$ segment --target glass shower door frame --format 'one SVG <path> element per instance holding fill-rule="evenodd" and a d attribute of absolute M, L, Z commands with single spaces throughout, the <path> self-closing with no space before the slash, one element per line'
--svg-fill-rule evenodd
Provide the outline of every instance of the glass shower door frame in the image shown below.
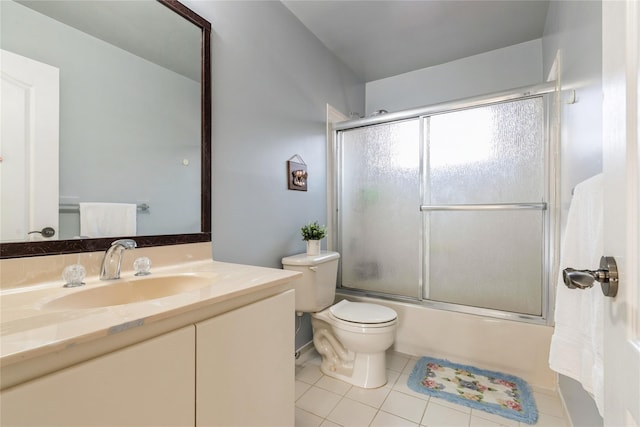
<path fill-rule="evenodd" d="M 550 295 L 551 283 L 557 272 L 557 261 L 551 258 L 557 253 L 559 213 L 557 207 L 558 188 L 557 190 L 558 162 L 557 136 L 551 130 L 554 97 L 555 83 L 550 83 L 464 100 L 370 118 L 342 122 L 334 127 L 335 144 L 331 149 L 331 160 L 336 166 L 336 187 L 332 189 L 335 208 L 329 217 L 334 225 L 334 249 L 342 252 L 340 245 L 341 240 L 340 199 L 342 178 L 341 174 L 342 168 L 341 131 L 381 123 L 391 122 L 412 118 L 420 118 L 420 195 L 422 201 L 428 200 L 425 196 L 430 189 L 426 176 L 428 166 L 425 152 L 425 123 L 433 115 L 517 100 L 539 97 L 543 98 L 544 114 L 544 201 L 539 203 L 516 203 L 485 205 L 463 205 L 451 206 L 422 204 L 416 207 L 422 211 L 455 210 L 513 210 L 534 209 L 543 211 L 542 230 L 542 276 L 541 308 L 542 314 L 538 316 L 430 300 L 425 297 L 425 288 L 428 283 L 428 246 L 429 214 L 423 215 L 422 226 L 419 230 L 421 269 L 417 285 L 419 287 L 418 298 L 383 293 L 342 288 L 342 284 L 338 283 L 339 291 L 346 294 L 364 295 L 387 299 L 421 304 L 426 307 L 539 324 L 549 324 Z"/>

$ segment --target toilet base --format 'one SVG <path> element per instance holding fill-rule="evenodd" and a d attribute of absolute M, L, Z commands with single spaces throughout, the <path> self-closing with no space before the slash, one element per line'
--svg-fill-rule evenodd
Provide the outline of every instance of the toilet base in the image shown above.
<path fill-rule="evenodd" d="M 362 354 L 364 353 L 355 354 L 352 363 L 352 370 L 350 374 L 340 373 L 332 362 L 327 357 L 322 357 L 321 370 L 327 376 L 332 377 L 361 388 L 376 388 L 384 386 L 387 382 L 386 359 L 386 352 L 371 354 Z"/>
<path fill-rule="evenodd" d="M 384 326 L 366 327 L 356 324 L 344 324 L 339 320 L 330 318 L 329 309 L 322 312 L 312 314 L 311 321 L 313 329 L 313 342 L 316 349 L 322 358 L 321 371 L 327 376 L 338 379 L 361 388 L 376 388 L 384 386 L 387 382 L 386 359 L 386 351 L 393 343 L 395 328 L 395 320 Z M 335 323 L 333 327 L 329 322 Z"/>

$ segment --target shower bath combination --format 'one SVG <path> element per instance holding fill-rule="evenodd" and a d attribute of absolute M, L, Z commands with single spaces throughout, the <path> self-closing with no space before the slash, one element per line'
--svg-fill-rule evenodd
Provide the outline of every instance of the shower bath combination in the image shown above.
<path fill-rule="evenodd" d="M 549 130 L 548 104 L 555 85 L 547 84 L 478 98 L 344 122 L 335 126 L 335 199 L 336 249 L 342 256 L 338 282 L 342 292 L 413 302 L 444 309 L 538 323 L 546 322 L 552 266 L 551 257 L 556 245 L 554 209 L 556 195 L 554 171 L 557 163 Z"/>

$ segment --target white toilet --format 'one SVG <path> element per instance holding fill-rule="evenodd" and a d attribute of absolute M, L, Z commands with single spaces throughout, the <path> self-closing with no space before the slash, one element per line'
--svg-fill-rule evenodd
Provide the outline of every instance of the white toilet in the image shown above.
<path fill-rule="evenodd" d="M 337 252 L 323 251 L 318 255 L 309 256 L 305 254 L 294 255 L 281 259 L 284 269 L 299 271 L 304 275 L 294 282 L 296 311 L 311 313 L 314 345 L 322 357 L 321 370 L 324 374 L 363 388 L 376 388 L 385 385 L 387 380 L 385 351 L 393 344 L 397 321 L 397 314 L 394 310 L 380 305 L 343 300 L 334 305 L 339 254 Z"/>

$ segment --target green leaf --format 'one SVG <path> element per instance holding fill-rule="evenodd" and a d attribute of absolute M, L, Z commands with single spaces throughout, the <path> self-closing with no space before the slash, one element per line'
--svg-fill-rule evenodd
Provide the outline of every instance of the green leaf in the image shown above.
<path fill-rule="evenodd" d="M 319 240 L 323 239 L 326 235 L 326 226 L 320 226 L 318 222 L 314 220 L 314 222 L 301 227 L 301 231 L 302 237 L 304 241 L 313 240 Z"/>

